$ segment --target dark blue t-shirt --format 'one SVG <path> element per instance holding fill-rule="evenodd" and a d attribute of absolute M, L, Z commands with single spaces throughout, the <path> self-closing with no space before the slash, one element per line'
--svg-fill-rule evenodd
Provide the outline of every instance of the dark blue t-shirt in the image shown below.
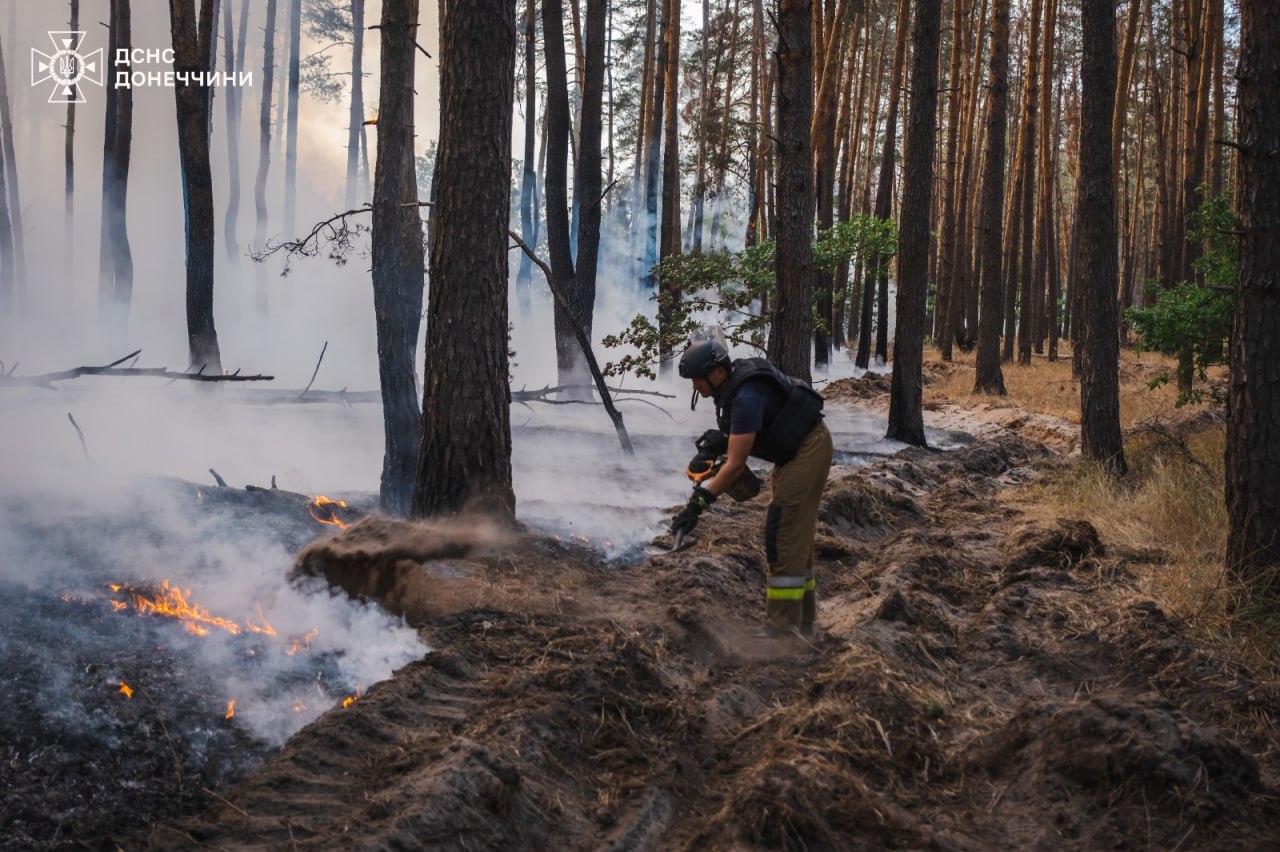
<path fill-rule="evenodd" d="M 730 434 L 750 434 L 762 431 L 765 423 L 771 422 L 778 412 L 783 402 L 778 391 L 770 381 L 764 378 L 748 380 L 738 388 L 733 400 L 730 413 Z"/>

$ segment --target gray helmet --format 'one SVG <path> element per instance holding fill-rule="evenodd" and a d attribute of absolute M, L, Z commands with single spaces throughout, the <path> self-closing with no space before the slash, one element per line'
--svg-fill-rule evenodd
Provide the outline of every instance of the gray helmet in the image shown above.
<path fill-rule="evenodd" d="M 731 362 L 727 348 L 716 339 L 703 339 L 691 343 L 682 354 L 679 364 L 679 375 L 686 379 L 704 379 L 717 367 L 730 368 Z"/>

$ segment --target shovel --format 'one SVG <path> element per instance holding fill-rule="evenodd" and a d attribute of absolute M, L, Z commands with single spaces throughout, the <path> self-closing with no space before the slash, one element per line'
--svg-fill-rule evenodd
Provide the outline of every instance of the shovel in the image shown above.
<path fill-rule="evenodd" d="M 668 555 L 676 553 L 692 546 L 695 540 L 686 538 L 686 530 L 681 529 L 674 534 L 671 546 L 668 548 L 659 544 L 651 544 L 646 547 L 645 552 L 646 556 L 653 557 Z"/>

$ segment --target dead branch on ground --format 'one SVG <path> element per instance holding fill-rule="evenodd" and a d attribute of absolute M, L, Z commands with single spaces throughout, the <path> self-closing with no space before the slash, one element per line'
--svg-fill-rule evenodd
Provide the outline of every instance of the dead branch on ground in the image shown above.
<path fill-rule="evenodd" d="M 142 350 L 137 350 L 104 366 L 81 366 L 67 370 L 30 376 L 13 376 L 11 372 L 0 377 L 0 387 L 39 387 L 55 391 L 53 382 L 67 380 L 89 375 L 122 377 L 145 376 L 204 382 L 240 382 L 273 380 L 274 376 L 258 374 L 241 376 L 240 373 L 205 375 L 202 370 L 195 372 L 177 372 L 162 368 L 151 368 L 117 367 L 122 363 L 139 355 Z"/>

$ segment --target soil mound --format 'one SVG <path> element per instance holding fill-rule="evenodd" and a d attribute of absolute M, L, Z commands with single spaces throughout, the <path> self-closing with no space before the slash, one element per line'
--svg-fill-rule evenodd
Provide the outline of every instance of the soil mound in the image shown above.
<path fill-rule="evenodd" d="M 199 813 L 149 834 L 155 848 L 230 847 L 382 848 L 829 849 L 938 848 L 1267 848 L 1280 815 L 1275 719 L 1280 693 L 1276 683 L 1192 642 L 1184 627 L 1141 598 L 1131 580 L 1133 554 L 1108 551 L 1087 522 L 1029 523 L 992 499 L 1000 487 L 1032 477 L 1052 454 L 1006 430 L 956 452 L 908 450 L 864 468 L 845 469 L 827 486 L 815 550 L 820 629 L 817 638 L 767 639 L 759 634 L 767 569 L 760 534 L 767 494 L 743 504 L 720 501 L 701 517 L 691 549 L 625 566 L 527 532 L 500 534 L 481 525 L 445 527 L 365 522 L 300 556 L 297 570 L 402 612 L 436 651 L 300 732 L 262 768 Z"/>

